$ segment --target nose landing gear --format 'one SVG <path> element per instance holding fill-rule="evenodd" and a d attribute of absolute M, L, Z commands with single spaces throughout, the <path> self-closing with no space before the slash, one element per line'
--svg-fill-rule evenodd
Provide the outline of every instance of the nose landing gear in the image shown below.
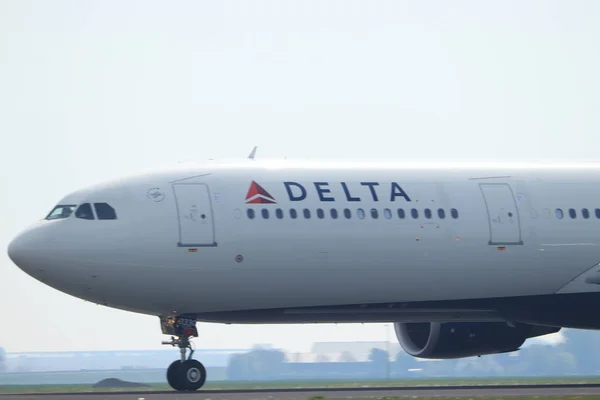
<path fill-rule="evenodd" d="M 162 344 L 179 347 L 181 356 L 179 360 L 174 361 L 168 368 L 167 373 L 167 381 L 172 388 L 178 391 L 195 391 L 202 387 L 206 381 L 207 374 L 205 367 L 198 361 L 191 358 L 194 352 L 191 345 L 190 338 L 199 336 L 195 325 L 197 321 L 192 317 L 179 316 L 171 318 L 160 317 L 163 334 L 173 335 L 170 341 L 163 341 Z M 190 352 L 186 358 L 188 348 Z"/>

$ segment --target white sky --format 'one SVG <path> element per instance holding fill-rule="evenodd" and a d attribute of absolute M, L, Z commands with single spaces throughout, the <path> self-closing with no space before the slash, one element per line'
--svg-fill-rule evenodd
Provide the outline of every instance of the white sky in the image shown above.
<path fill-rule="evenodd" d="M 0 248 L 23 227 L 44 216 L 63 195 L 82 186 L 132 171 L 183 161 L 247 155 L 254 145 L 259 145 L 258 157 L 490 160 L 597 160 L 600 125 L 600 1 L 475 0 L 403 1 L 126 1 L 0 0 Z M 0 342 L 8 351 L 159 348 L 162 338 L 157 319 L 86 304 L 39 283 L 13 266 L 3 249 L 0 255 Z M 385 340 L 386 330 L 382 325 L 298 326 L 227 326 L 202 324 L 198 347 L 243 347 L 268 341 L 291 350 L 307 350 L 314 340 Z"/>

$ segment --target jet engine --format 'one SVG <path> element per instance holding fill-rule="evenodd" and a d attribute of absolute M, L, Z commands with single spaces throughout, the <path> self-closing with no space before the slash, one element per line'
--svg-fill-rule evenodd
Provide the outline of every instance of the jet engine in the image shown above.
<path fill-rule="evenodd" d="M 401 323 L 395 322 L 394 327 L 399 343 L 407 353 L 418 358 L 447 359 L 511 352 L 519 349 L 526 339 L 557 332 L 562 328 L 504 322 L 472 322 L 450 323 Z"/>

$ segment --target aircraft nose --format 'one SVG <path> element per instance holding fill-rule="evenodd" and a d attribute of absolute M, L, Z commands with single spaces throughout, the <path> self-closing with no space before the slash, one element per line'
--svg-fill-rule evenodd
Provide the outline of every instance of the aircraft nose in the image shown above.
<path fill-rule="evenodd" d="M 28 275 L 41 282 L 61 291 L 78 295 L 87 295 L 90 288 L 91 277 L 97 273 L 81 267 L 84 263 L 72 258 L 71 243 L 78 238 L 68 234 L 68 230 L 56 224 L 42 222 L 24 231 L 15 237 L 9 244 L 7 250 L 8 255 L 15 265 Z M 83 239 L 82 253 L 86 253 L 85 239 Z"/>
<path fill-rule="evenodd" d="M 31 260 L 27 260 L 31 255 L 30 251 L 32 250 L 30 235 L 26 232 L 17 235 L 9 244 L 7 252 L 9 257 L 13 262 L 16 265 L 23 270 L 27 272 L 30 268 Z"/>
<path fill-rule="evenodd" d="M 46 259 L 49 254 L 49 247 L 55 239 L 44 234 L 44 230 L 34 226 L 17 235 L 9 244 L 7 249 L 8 255 L 15 265 L 28 274 L 39 279 L 39 275 L 44 273 L 44 267 L 46 263 Z"/>

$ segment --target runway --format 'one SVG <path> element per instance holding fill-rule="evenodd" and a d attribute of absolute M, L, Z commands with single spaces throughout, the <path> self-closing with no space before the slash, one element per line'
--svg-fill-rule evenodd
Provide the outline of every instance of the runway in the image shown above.
<path fill-rule="evenodd" d="M 18 394 L 0 394 L 0 400 L 56 400 L 60 399 L 79 400 L 176 400 L 180 399 L 191 400 L 199 399 L 206 400 L 306 400 L 312 397 L 321 395 L 329 399 L 337 399 L 397 397 L 468 397 L 466 398 L 501 396 L 563 396 L 600 395 L 600 384 L 595 384 L 533 385 L 492 385 L 470 386 L 446 386 L 428 387 L 424 386 L 402 387 L 327 388 L 232 390 L 203 390 L 191 393 L 180 393 L 172 391 L 155 392 L 147 391 L 107 392 L 95 392 L 91 393 L 71 392 L 46 394 L 40 393 Z"/>

